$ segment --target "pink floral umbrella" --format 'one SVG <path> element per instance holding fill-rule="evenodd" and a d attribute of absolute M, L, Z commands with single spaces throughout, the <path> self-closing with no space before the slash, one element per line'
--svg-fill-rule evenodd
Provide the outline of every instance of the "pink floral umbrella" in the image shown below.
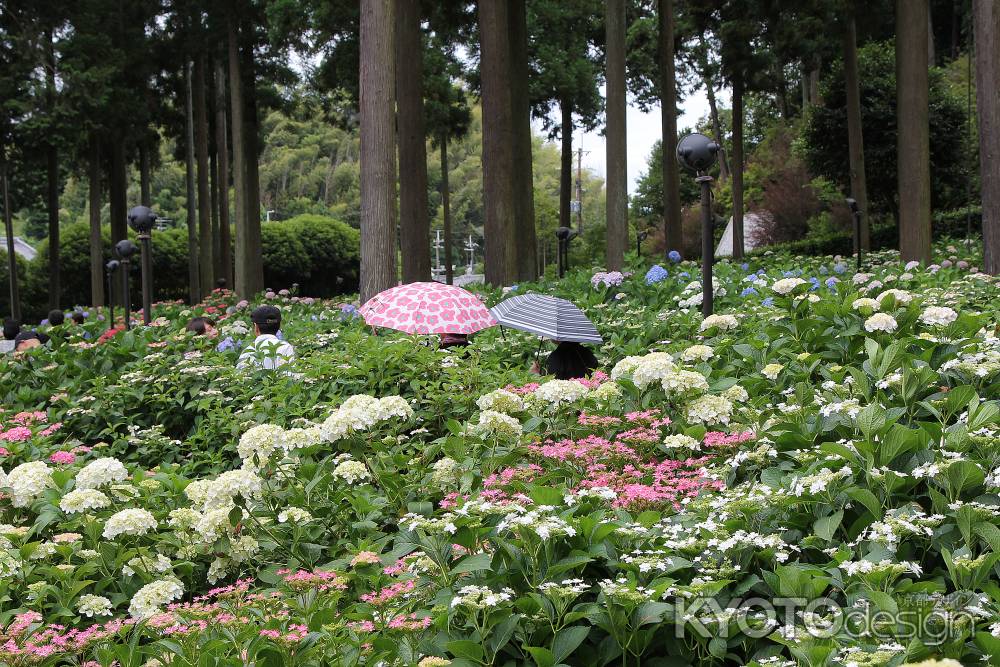
<path fill-rule="evenodd" d="M 368 325 L 394 329 L 412 334 L 438 334 L 442 333 L 469 334 L 497 325 L 496 321 L 478 297 L 461 288 L 435 282 L 419 282 L 399 286 L 386 290 L 373 297 L 358 310 Z"/>

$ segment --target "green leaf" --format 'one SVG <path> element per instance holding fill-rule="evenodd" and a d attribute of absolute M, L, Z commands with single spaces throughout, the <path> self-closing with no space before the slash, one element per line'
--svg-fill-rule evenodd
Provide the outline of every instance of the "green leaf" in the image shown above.
<path fill-rule="evenodd" d="M 590 632 L 590 627 L 586 626 L 572 626 L 563 629 L 556 635 L 552 643 L 552 653 L 557 663 L 562 663 L 586 638 Z"/>
<path fill-rule="evenodd" d="M 867 489 L 857 487 L 853 487 L 846 490 L 847 495 L 853 500 L 863 505 L 877 519 L 881 518 L 883 513 L 881 504 L 877 497 L 872 492 Z"/>
<path fill-rule="evenodd" d="M 445 643 L 445 649 L 457 657 L 469 659 L 479 663 L 483 663 L 484 651 L 479 643 L 467 640 L 458 640 Z"/>
<path fill-rule="evenodd" d="M 460 574 L 486 570 L 491 570 L 492 554 L 485 553 L 468 556 L 458 563 L 455 567 L 451 569 L 451 574 Z"/>
<path fill-rule="evenodd" d="M 982 538 L 990 547 L 994 553 L 1000 554 L 1000 529 L 988 522 L 979 522 L 973 528 L 974 532 Z"/>
<path fill-rule="evenodd" d="M 886 420 L 885 411 L 879 406 L 875 404 L 870 404 L 861 410 L 858 414 L 856 420 L 857 425 L 868 440 L 874 434 L 884 427 Z"/>
<path fill-rule="evenodd" d="M 529 646 L 525 648 L 531 655 L 538 667 L 552 667 L 558 662 L 555 658 L 552 651 L 543 647 L 533 647 Z"/>
<path fill-rule="evenodd" d="M 819 519 L 815 522 L 813 527 L 815 534 L 823 539 L 828 541 L 832 540 L 837 529 L 840 525 L 844 515 L 843 509 Z"/>

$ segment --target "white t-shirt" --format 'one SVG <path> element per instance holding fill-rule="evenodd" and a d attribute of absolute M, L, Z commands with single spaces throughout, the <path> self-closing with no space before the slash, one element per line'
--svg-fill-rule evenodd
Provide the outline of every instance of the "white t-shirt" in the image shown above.
<path fill-rule="evenodd" d="M 249 366 L 255 366 L 270 370 L 275 369 L 295 359 L 294 347 L 287 342 L 282 340 L 271 334 L 261 334 L 240 355 L 237 364 L 237 368 L 245 368 Z"/>
<path fill-rule="evenodd" d="M 15 348 L 15 340 L 10 340 L 2 339 L 0 342 L 0 354 L 5 354 L 12 353 Z"/>

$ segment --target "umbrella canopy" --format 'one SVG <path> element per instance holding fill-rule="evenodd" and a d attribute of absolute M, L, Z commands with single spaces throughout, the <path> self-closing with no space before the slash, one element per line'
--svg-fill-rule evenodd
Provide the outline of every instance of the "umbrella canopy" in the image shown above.
<path fill-rule="evenodd" d="M 438 334 L 443 333 L 470 334 L 497 324 L 486 307 L 476 296 L 461 288 L 435 282 L 420 282 L 398 286 L 382 292 L 373 297 L 358 310 L 367 324 L 394 329 L 412 334 Z"/>
<path fill-rule="evenodd" d="M 546 338 L 561 341 L 587 343 L 602 343 L 603 340 L 593 324 L 577 306 L 567 300 L 547 295 L 535 294 L 526 294 L 512 297 L 501 302 L 489 310 L 500 325 L 520 330 Z"/>

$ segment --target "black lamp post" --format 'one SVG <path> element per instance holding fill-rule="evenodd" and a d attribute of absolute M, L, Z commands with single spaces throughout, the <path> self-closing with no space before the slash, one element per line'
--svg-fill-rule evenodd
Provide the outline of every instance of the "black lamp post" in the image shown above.
<path fill-rule="evenodd" d="M 649 231 L 639 231 L 636 236 L 637 246 L 637 256 L 641 257 L 641 244 L 649 235 Z"/>
<path fill-rule="evenodd" d="M 712 314 L 714 292 L 712 282 L 712 270 L 714 259 L 713 221 L 711 211 L 711 184 L 714 179 L 705 172 L 716 162 L 719 146 L 707 136 L 699 133 L 693 133 L 680 138 L 677 148 L 677 158 L 681 166 L 698 174 L 695 180 L 701 185 L 702 239 L 702 272 L 703 294 L 702 313 L 705 318 Z"/>
<path fill-rule="evenodd" d="M 146 206 L 136 206 L 128 212 L 128 223 L 137 234 L 142 247 L 141 262 L 142 295 L 143 303 L 143 323 L 148 326 L 151 322 L 152 276 L 151 245 L 151 232 L 157 221 L 157 216 Z"/>
<path fill-rule="evenodd" d="M 578 235 L 578 232 L 567 227 L 559 227 L 555 232 L 558 242 L 558 274 L 561 279 L 564 275 L 566 270 L 568 270 L 568 249 L 570 241 Z"/>
<path fill-rule="evenodd" d="M 120 259 L 122 275 L 123 297 L 123 304 L 125 311 L 125 323 L 126 329 L 130 329 L 131 307 L 129 289 L 129 271 L 132 257 L 140 250 L 135 243 L 128 239 L 124 239 L 115 244 L 114 250 L 116 254 Z"/>
<path fill-rule="evenodd" d="M 113 276 L 119 270 L 120 262 L 116 259 L 112 259 L 105 264 L 107 285 L 107 295 L 109 310 L 109 329 L 114 328 L 114 307 L 113 284 Z"/>
<path fill-rule="evenodd" d="M 854 220 L 854 244 L 856 255 L 856 263 L 857 269 L 860 273 L 862 259 L 861 236 L 861 217 L 862 213 L 855 198 L 847 198 L 846 202 L 850 209 Z"/>

